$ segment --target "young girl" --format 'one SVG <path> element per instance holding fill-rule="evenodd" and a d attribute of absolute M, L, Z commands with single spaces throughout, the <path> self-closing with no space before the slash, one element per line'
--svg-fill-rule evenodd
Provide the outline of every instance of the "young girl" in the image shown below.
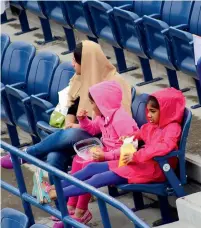
<path fill-rule="evenodd" d="M 78 113 L 77 117 L 79 121 L 80 127 L 86 131 L 91 135 L 96 135 L 102 132 L 102 136 L 101 140 L 104 146 L 102 151 L 99 147 L 92 155 L 93 159 L 91 161 L 83 162 L 83 160 L 77 156 L 75 156 L 73 161 L 71 174 L 80 170 L 88 164 L 92 162 L 100 162 L 114 160 L 118 160 L 120 155 L 120 149 L 122 142 L 118 139 L 125 135 L 130 135 L 134 133 L 132 132 L 137 132 L 138 128 L 136 123 L 132 117 L 125 111 L 122 105 L 122 90 L 120 86 L 117 82 L 113 81 L 107 81 L 100 83 L 93 86 L 89 89 L 89 98 L 94 112 L 96 117 L 92 122 L 87 116 L 88 114 L 86 110 L 82 110 Z M 70 215 L 73 215 L 73 218 L 80 222 L 85 223 L 89 222 L 92 218 L 92 216 L 88 209 L 88 204 L 91 196 L 90 194 L 86 194 L 78 197 L 70 197 L 68 201 L 68 210 Z M 57 196 L 51 190 L 50 193 L 52 199 Z M 38 189 L 38 187 L 34 186 L 34 189 Z M 46 189 L 48 189 L 48 185 Z"/>

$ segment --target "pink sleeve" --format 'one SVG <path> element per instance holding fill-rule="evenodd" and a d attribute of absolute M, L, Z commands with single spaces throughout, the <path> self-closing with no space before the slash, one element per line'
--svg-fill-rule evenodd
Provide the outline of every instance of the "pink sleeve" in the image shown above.
<path fill-rule="evenodd" d="M 134 152 L 133 161 L 135 162 L 139 162 L 139 163 L 147 161 L 157 156 L 164 156 L 166 155 L 177 147 L 178 142 L 180 138 L 181 132 L 181 126 L 177 123 L 171 123 L 173 124 L 169 124 L 165 129 L 162 130 L 164 131 L 159 142 L 154 142 L 154 143 L 147 146 L 146 146 L 135 153 Z"/>
<path fill-rule="evenodd" d="M 99 125 L 99 117 L 96 117 L 93 121 L 89 119 L 87 117 L 82 120 L 79 120 L 80 127 L 86 131 L 90 134 L 92 135 L 96 135 L 100 133 L 101 133 L 101 131 Z"/>
<path fill-rule="evenodd" d="M 105 161 L 116 160 L 118 160 L 120 156 L 120 148 L 116 148 L 118 149 L 111 150 L 107 152 L 105 152 L 104 159 L 105 157 Z"/>

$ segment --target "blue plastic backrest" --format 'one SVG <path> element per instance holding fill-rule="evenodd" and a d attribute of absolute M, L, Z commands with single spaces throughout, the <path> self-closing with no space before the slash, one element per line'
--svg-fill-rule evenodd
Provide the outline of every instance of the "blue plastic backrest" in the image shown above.
<path fill-rule="evenodd" d="M 193 1 L 176 1 L 172 0 L 174 1 L 165 1 L 163 8 L 162 17 L 162 21 L 165 21 L 168 25 L 173 26 L 181 24 L 189 24 L 190 16 L 192 11 Z"/>
<path fill-rule="evenodd" d="M 31 63 L 36 51 L 35 47 L 33 45 L 23 42 L 22 42 L 17 41 L 10 44 L 5 54 L 3 63 L 2 68 L 2 74 L 1 79 L 3 84 L 11 84 L 19 82 L 26 82 Z"/>
<path fill-rule="evenodd" d="M 45 7 L 43 1 L 35 1 L 29 0 L 31 1 L 22 1 L 22 3 L 24 7 L 25 8 L 30 11 L 34 14 L 42 18 L 46 18 L 46 14 Z"/>
<path fill-rule="evenodd" d="M 200 35 L 201 37 L 201 1 L 195 1 L 191 16 L 190 21 L 190 32 L 193 34 Z"/>
<path fill-rule="evenodd" d="M 59 57 L 55 54 L 51 52 L 44 51 L 37 54 L 33 60 L 28 78 L 28 81 L 27 92 L 29 95 L 41 93 L 49 93 L 50 86 L 54 72 L 59 63 Z"/>
<path fill-rule="evenodd" d="M 134 13 L 135 13 L 140 17 L 144 16 L 145 15 L 157 14 L 161 14 L 162 11 L 163 1 L 152 1 L 142 0 L 140 1 L 135 1 L 134 6 Z"/>
<path fill-rule="evenodd" d="M 58 92 L 62 90 L 63 89 L 68 86 L 70 80 L 74 74 L 75 72 L 71 62 L 64 62 L 59 65 L 56 70 L 53 78 L 51 87 L 50 92 L 50 99 L 51 103 L 55 105 L 55 107 L 58 103 Z"/>
<path fill-rule="evenodd" d="M 50 19 L 54 20 L 59 23 L 63 25 L 70 25 L 70 23 L 65 6 L 63 1 L 43 1 L 43 5 L 44 3 L 46 13 Z"/>
<path fill-rule="evenodd" d="M 142 94 L 140 95 L 135 97 L 134 101 L 133 101 L 131 109 L 132 109 L 132 113 L 133 117 L 135 120 L 139 128 L 144 124 L 147 123 L 146 114 L 146 106 L 149 95 L 147 94 Z"/>
<path fill-rule="evenodd" d="M 10 37 L 6 34 L 1 34 L 1 63 L 2 63 L 6 50 L 10 43 Z"/>
<path fill-rule="evenodd" d="M 11 208 L 5 208 L 1 210 L 1 225 L 0 227 L 5 228 L 27 228 L 28 226 L 28 217 L 24 214 L 21 212 Z"/>

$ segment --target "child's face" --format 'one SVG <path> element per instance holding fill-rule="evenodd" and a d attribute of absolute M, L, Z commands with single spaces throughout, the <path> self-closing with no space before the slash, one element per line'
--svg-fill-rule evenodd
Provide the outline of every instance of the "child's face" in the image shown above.
<path fill-rule="evenodd" d="M 96 105 L 94 101 L 90 101 L 92 106 L 92 108 L 96 116 L 101 116 L 102 114 L 99 109 L 97 105 Z"/>
<path fill-rule="evenodd" d="M 147 117 L 150 123 L 155 124 L 159 124 L 160 112 L 160 110 L 153 107 L 152 107 L 150 103 L 148 103 L 147 106 Z"/>

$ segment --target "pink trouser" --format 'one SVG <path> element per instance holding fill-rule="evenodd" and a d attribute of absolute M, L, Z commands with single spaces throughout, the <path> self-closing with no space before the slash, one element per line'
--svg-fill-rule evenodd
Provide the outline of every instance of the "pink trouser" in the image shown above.
<path fill-rule="evenodd" d="M 69 198 L 67 205 L 70 206 L 84 210 L 88 210 L 88 206 L 91 196 L 92 195 L 88 193 L 80 196 L 70 197 Z M 94 161 L 84 161 L 83 159 L 76 155 L 73 160 L 71 174 L 72 174 L 82 169 L 87 165 Z"/>

